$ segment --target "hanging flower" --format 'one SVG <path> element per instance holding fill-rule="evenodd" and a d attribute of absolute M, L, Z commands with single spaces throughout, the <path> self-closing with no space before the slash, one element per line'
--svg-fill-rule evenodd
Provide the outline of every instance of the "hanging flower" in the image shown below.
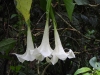
<path fill-rule="evenodd" d="M 35 56 L 32 56 L 33 51 L 35 50 L 33 44 L 31 33 L 30 28 L 28 26 L 27 37 L 27 45 L 26 52 L 23 54 L 22 55 L 20 54 L 12 53 L 16 55 L 19 61 L 23 63 L 25 60 L 28 61 L 33 61 L 35 58 Z"/>
<path fill-rule="evenodd" d="M 43 60 L 45 57 L 47 57 L 51 55 L 52 51 L 54 51 L 51 48 L 49 43 L 49 27 L 48 27 L 48 20 L 46 21 L 45 30 L 44 30 L 43 39 L 42 39 L 41 45 L 37 48 L 38 51 L 37 53 L 39 52 L 40 54 L 37 55 L 38 59 Z M 42 59 L 40 59 L 40 56 Z M 42 57 L 41 57 L 42 56 Z"/>
<path fill-rule="evenodd" d="M 55 31 L 55 48 L 52 54 L 53 57 L 50 59 L 52 60 L 50 60 L 53 65 L 58 62 L 58 59 L 64 60 L 68 57 L 69 58 L 75 58 L 75 56 L 72 50 L 70 48 L 69 52 L 66 53 L 63 48 L 60 40 L 59 35 L 56 28 L 55 27 L 54 33 Z"/>
<path fill-rule="evenodd" d="M 49 24 L 49 11 L 50 11 L 51 3 L 52 0 L 48 0 L 46 5 L 46 25 L 45 25 L 44 34 L 43 34 L 42 42 L 41 42 L 40 46 L 37 48 L 37 50 L 35 50 L 34 52 L 37 53 L 35 54 L 36 58 L 38 60 L 42 61 L 45 57 L 49 57 L 51 54 L 52 53 L 52 50 L 49 43 L 49 27 L 48 27 L 48 24 Z M 34 55 L 34 53 L 33 54 Z M 37 54 L 37 55 L 36 54 Z"/>

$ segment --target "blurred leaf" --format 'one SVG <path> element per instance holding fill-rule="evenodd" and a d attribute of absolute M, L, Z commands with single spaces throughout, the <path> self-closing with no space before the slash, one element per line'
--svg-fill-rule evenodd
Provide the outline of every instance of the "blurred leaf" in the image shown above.
<path fill-rule="evenodd" d="M 82 75 L 90 75 L 90 73 L 85 73 Z"/>
<path fill-rule="evenodd" d="M 21 72 L 20 71 L 18 75 L 27 75 L 25 73 Z"/>
<path fill-rule="evenodd" d="M 14 46 L 16 41 L 13 39 L 9 38 L 7 39 L 6 39 L 0 42 L 0 52 L 5 51 L 8 53 L 10 49 L 11 50 Z"/>
<path fill-rule="evenodd" d="M 99 70 L 100 72 L 100 62 L 97 62 L 97 58 L 95 57 L 94 57 L 90 59 L 89 62 L 91 66 L 95 69 Z"/>
<path fill-rule="evenodd" d="M 10 66 L 10 69 L 13 71 L 15 71 L 15 66 Z"/>
<path fill-rule="evenodd" d="M 97 16 L 94 15 L 94 17 L 89 17 L 89 23 L 94 27 L 96 27 L 98 25 L 98 21 Z"/>
<path fill-rule="evenodd" d="M 97 71 L 96 69 L 96 74 L 99 75 L 100 75 L 100 71 Z"/>
<path fill-rule="evenodd" d="M 30 10 L 31 8 L 32 0 L 16 0 L 17 4 L 16 8 L 17 8 L 20 13 L 24 16 L 26 22 L 29 20 L 30 16 Z"/>
<path fill-rule="evenodd" d="M 23 66 L 19 65 L 17 66 L 10 66 L 10 69 L 15 72 L 18 73 L 22 67 Z"/>
<path fill-rule="evenodd" d="M 11 19 L 17 16 L 17 14 L 12 14 L 11 17 Z"/>
<path fill-rule="evenodd" d="M 46 2 L 47 4 L 46 0 L 40 0 L 40 6 L 45 12 L 46 10 Z"/>
<path fill-rule="evenodd" d="M 75 3 L 74 5 L 73 0 L 64 0 L 64 3 L 68 14 L 68 18 L 71 20 L 72 20 L 72 14 L 74 9 Z"/>
<path fill-rule="evenodd" d="M 100 0 L 96 0 L 94 1 L 98 4 L 100 4 Z"/>
<path fill-rule="evenodd" d="M 83 22 L 87 23 L 89 21 L 88 17 L 82 14 L 81 13 L 81 17 L 83 21 Z"/>
<path fill-rule="evenodd" d="M 79 5 L 85 5 L 89 4 L 88 0 L 75 0 L 76 4 Z"/>
<path fill-rule="evenodd" d="M 79 75 L 77 74 L 84 73 L 90 71 L 91 71 L 91 69 L 87 67 L 83 67 L 79 69 L 73 74 L 75 75 Z"/>
<path fill-rule="evenodd" d="M 34 70 L 29 70 L 29 74 L 31 75 L 35 75 L 35 74 Z"/>
<path fill-rule="evenodd" d="M 78 24 L 79 26 L 79 20 L 75 17 L 73 15 L 73 20 L 72 21 L 73 25 L 77 26 Z M 77 28 L 78 30 L 78 27 Z"/>
<path fill-rule="evenodd" d="M 19 72 L 22 67 L 23 66 L 20 65 L 16 66 L 16 72 Z"/>

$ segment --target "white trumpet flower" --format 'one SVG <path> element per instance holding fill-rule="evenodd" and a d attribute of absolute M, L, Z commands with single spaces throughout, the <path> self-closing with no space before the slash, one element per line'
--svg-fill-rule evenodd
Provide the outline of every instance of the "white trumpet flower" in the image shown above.
<path fill-rule="evenodd" d="M 60 40 L 59 35 L 57 31 L 57 29 L 54 30 L 55 34 L 55 48 L 52 54 L 53 56 L 50 61 L 51 61 L 51 62 L 53 65 L 58 62 L 58 59 L 64 60 L 68 57 L 69 58 L 75 58 L 75 56 L 72 50 L 70 48 L 69 52 L 66 53 L 63 48 Z"/>
<path fill-rule="evenodd" d="M 43 57 L 47 57 L 50 56 L 53 50 L 51 49 L 49 41 L 49 31 L 48 22 L 47 20 L 45 27 L 43 37 L 41 44 L 37 49 L 38 50 L 40 54 L 42 54 Z"/>
<path fill-rule="evenodd" d="M 26 52 L 23 54 L 22 55 L 20 54 L 12 53 L 16 55 L 19 61 L 23 63 L 25 60 L 28 61 L 33 61 L 35 58 L 36 57 L 32 56 L 33 51 L 35 50 L 33 44 L 31 33 L 30 28 L 28 26 L 27 37 L 27 45 Z"/>

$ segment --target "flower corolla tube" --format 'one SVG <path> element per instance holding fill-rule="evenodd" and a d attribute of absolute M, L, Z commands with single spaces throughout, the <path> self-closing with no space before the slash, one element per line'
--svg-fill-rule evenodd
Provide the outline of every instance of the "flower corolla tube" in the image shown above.
<path fill-rule="evenodd" d="M 42 56 L 42 60 L 44 56 L 45 59 L 45 57 L 49 57 L 51 54 L 53 50 L 51 49 L 49 41 L 49 31 L 48 22 L 46 22 L 46 23 L 43 36 L 41 44 L 37 49 L 40 54 L 41 55 L 42 55 Z M 41 56 L 40 56 L 40 57 L 41 57 Z"/>

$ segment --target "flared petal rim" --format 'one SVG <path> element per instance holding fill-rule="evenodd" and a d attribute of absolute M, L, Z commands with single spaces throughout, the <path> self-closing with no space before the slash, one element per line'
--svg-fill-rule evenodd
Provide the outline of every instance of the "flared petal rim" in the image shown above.
<path fill-rule="evenodd" d="M 32 56 L 32 51 L 34 51 L 35 50 L 33 44 L 31 32 L 30 28 L 28 26 L 27 37 L 27 45 L 26 52 L 23 54 L 19 54 L 13 53 L 11 54 L 15 54 L 20 62 L 22 62 L 22 63 L 26 60 L 27 61 L 31 61 L 35 60 L 35 56 Z"/>
<path fill-rule="evenodd" d="M 30 54 L 30 52 L 25 52 L 24 54 L 20 54 L 12 53 L 16 55 L 19 61 L 23 63 L 26 59 L 26 61 L 31 61 L 35 60 L 35 57 Z"/>
<path fill-rule="evenodd" d="M 54 52 L 59 59 L 64 60 L 67 58 L 68 54 L 66 54 L 62 46 L 59 35 L 57 31 L 57 29 L 55 29 L 55 47 Z"/>

